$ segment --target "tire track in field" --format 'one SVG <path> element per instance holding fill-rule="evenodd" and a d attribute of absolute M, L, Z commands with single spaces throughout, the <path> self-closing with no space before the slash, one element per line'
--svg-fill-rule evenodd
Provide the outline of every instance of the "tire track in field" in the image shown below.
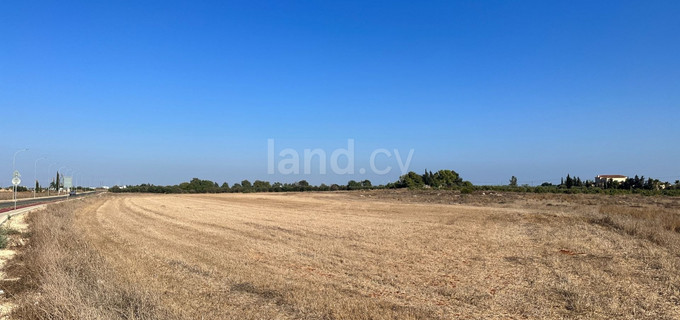
<path fill-rule="evenodd" d="M 373 313 L 373 318 L 407 317 L 417 314 L 431 314 L 423 308 L 433 304 L 432 298 L 442 295 L 427 287 L 441 280 L 432 279 L 433 275 L 451 272 L 460 262 L 452 258 L 461 246 L 451 244 L 466 227 L 441 223 L 442 217 L 465 217 L 450 206 L 429 208 L 442 211 L 428 214 L 426 205 L 416 204 L 395 205 L 384 202 L 347 201 L 343 198 L 318 198 L 301 194 L 295 197 L 235 195 L 193 196 L 136 195 L 108 197 L 86 220 L 87 231 L 112 263 L 133 281 L 137 281 L 157 294 L 178 312 L 187 317 L 226 318 L 236 315 L 246 318 L 333 318 L 328 312 L 351 314 Z M 452 309 L 445 303 L 436 308 L 442 311 Z M 253 304 L 263 308 L 254 310 Z"/>
<path fill-rule="evenodd" d="M 166 301 L 181 317 L 192 318 L 202 317 L 217 319 L 230 314 L 235 317 L 246 302 L 269 307 L 254 313 L 262 318 L 287 318 L 288 311 L 283 308 L 278 308 L 274 302 L 258 295 L 245 292 L 232 292 L 231 288 L 238 284 L 221 271 L 229 271 L 230 267 L 219 264 L 220 260 L 210 256 L 210 251 L 215 251 L 214 247 L 200 248 L 195 245 L 186 245 L 198 239 L 176 237 L 171 235 L 161 236 L 159 230 L 165 230 L 169 225 L 165 223 L 151 225 L 146 231 L 153 230 L 153 235 L 143 231 L 139 227 L 152 221 L 145 217 L 140 217 L 140 213 L 131 211 L 124 199 L 116 198 L 103 203 L 92 213 L 83 215 L 84 226 L 93 241 L 113 265 L 123 270 L 123 274 L 128 273 L 127 280 L 134 281 L 143 279 L 144 284 Z M 206 262 L 213 267 L 206 268 Z"/>

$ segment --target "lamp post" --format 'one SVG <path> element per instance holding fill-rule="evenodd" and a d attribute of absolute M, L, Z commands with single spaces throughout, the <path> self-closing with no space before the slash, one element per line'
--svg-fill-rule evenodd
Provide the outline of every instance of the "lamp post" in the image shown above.
<path fill-rule="evenodd" d="M 22 149 L 15 152 L 13 158 L 13 175 L 17 174 L 16 173 L 16 169 L 15 165 L 16 159 L 17 154 L 21 152 L 26 151 L 29 149 L 27 148 L 23 149 Z M 14 210 L 16 210 L 17 200 L 17 185 L 19 184 L 14 184 L 13 182 L 14 190 L 14 197 L 13 195 L 14 201 Z M 18 176 L 14 176 L 17 178 L 18 178 Z"/>
<path fill-rule="evenodd" d="M 36 159 L 34 163 L 34 180 L 36 183 L 33 190 L 33 198 L 36 198 L 37 186 L 38 186 L 37 179 L 37 164 L 39 160 L 47 159 L 47 158 L 43 156 L 43 157 Z"/>
<path fill-rule="evenodd" d="M 78 170 L 74 170 L 71 174 L 73 191 L 76 193 L 77 193 L 77 181 L 75 177 L 76 177 L 76 172 L 77 174 Z"/>

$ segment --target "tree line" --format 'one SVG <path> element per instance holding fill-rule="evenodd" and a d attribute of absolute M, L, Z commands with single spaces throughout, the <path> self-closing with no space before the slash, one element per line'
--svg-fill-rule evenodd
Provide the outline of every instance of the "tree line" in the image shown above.
<path fill-rule="evenodd" d="M 248 180 L 243 180 L 230 186 L 226 181 L 220 185 L 216 182 L 194 178 L 190 181 L 181 183 L 177 185 L 163 186 L 148 184 L 144 184 L 132 186 L 115 186 L 108 190 L 114 192 L 172 193 L 226 193 L 241 192 L 245 193 L 254 192 L 285 192 L 318 191 L 358 190 L 375 189 L 391 189 L 402 188 L 419 189 L 426 188 L 449 189 L 465 186 L 473 186 L 469 181 L 464 181 L 460 178 L 459 174 L 452 170 L 440 170 L 435 173 L 426 170 L 422 175 L 411 171 L 405 175 L 401 176 L 399 180 L 385 185 L 373 185 L 369 179 L 359 181 L 351 180 L 346 184 L 328 184 L 312 185 L 304 179 L 294 183 L 285 183 L 256 180 L 252 183 Z"/>
<path fill-rule="evenodd" d="M 426 170 L 421 174 L 412 171 L 400 177 L 397 181 L 382 185 L 373 185 L 370 180 L 355 181 L 351 180 L 346 184 L 328 184 L 312 185 L 304 179 L 293 183 L 270 182 L 261 180 L 250 181 L 246 180 L 230 185 L 226 182 L 219 184 L 210 180 L 205 180 L 194 178 L 190 181 L 181 183 L 177 185 L 162 186 L 150 184 L 144 184 L 132 186 L 115 186 L 108 190 L 112 192 L 171 193 L 239 193 L 262 192 L 291 192 L 357 190 L 380 189 L 394 189 L 405 188 L 417 190 L 424 189 L 459 190 L 462 194 L 481 190 L 544 193 L 598 193 L 615 194 L 628 193 L 680 195 L 680 180 L 672 184 L 654 179 L 637 176 L 628 179 L 622 183 L 607 181 L 603 184 L 598 184 L 591 180 L 584 180 L 579 177 L 573 177 L 569 174 L 557 185 L 547 182 L 539 186 L 517 185 L 517 179 L 514 175 L 507 186 L 475 186 L 469 181 L 463 180 L 458 173 L 453 170 L 440 170 L 436 172 Z"/>
<path fill-rule="evenodd" d="M 350 190 L 373 189 L 386 188 L 386 186 L 373 186 L 369 180 L 357 181 L 351 180 L 345 185 L 334 184 L 328 185 L 322 183 L 318 186 L 309 184 L 305 179 L 294 183 L 283 183 L 277 182 L 271 183 L 267 181 L 257 180 L 251 183 L 249 180 L 243 180 L 230 186 L 227 182 L 219 184 L 210 180 L 205 180 L 194 178 L 191 181 L 169 186 L 161 186 L 150 184 L 144 184 L 133 186 L 127 186 L 123 187 L 115 186 L 109 189 L 110 192 L 131 192 L 154 193 L 237 193 L 266 192 L 291 192 L 314 191 L 327 191 Z"/>
<path fill-rule="evenodd" d="M 612 179 L 607 179 L 598 183 L 593 180 L 583 180 L 579 177 L 571 177 L 568 173 L 566 178 L 561 178 L 561 183 L 555 187 L 568 189 L 575 188 L 598 188 L 606 190 L 610 189 L 629 190 L 667 190 L 680 189 L 680 180 L 676 180 L 674 185 L 668 182 L 663 182 L 658 179 L 649 178 L 645 179 L 645 177 L 636 175 L 632 178 L 628 178 L 622 182 L 616 181 Z M 540 186 L 553 186 L 553 184 L 546 182 Z"/>
<path fill-rule="evenodd" d="M 560 183 L 556 185 L 549 182 L 545 182 L 535 188 L 527 185 L 517 186 L 517 177 L 511 176 L 510 183 L 506 186 L 485 186 L 480 188 L 488 189 L 527 192 L 577 193 L 594 193 L 617 194 L 627 194 L 631 193 L 649 195 L 665 195 L 680 196 L 680 180 L 676 180 L 673 184 L 655 179 L 637 175 L 622 182 L 616 181 L 612 179 L 607 179 L 597 182 L 594 180 L 585 179 L 567 174 L 566 178 L 561 178 Z"/>

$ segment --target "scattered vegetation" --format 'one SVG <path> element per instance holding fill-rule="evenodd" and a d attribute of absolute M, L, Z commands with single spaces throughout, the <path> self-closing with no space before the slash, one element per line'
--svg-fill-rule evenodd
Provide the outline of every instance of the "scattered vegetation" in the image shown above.
<path fill-rule="evenodd" d="M 21 232 L 15 229 L 4 226 L 0 226 L 0 249 L 4 249 L 8 247 L 10 241 L 10 237 L 12 236 L 21 234 Z"/>
<path fill-rule="evenodd" d="M 6 249 L 9 243 L 9 239 L 5 228 L 0 228 L 0 249 Z"/>

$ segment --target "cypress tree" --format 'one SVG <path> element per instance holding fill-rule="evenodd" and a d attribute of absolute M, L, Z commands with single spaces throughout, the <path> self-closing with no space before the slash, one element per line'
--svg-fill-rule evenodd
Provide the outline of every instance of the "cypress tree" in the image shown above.
<path fill-rule="evenodd" d="M 567 188 L 571 188 L 573 185 L 573 180 L 570 176 L 569 173 L 566 178 L 566 186 Z"/>

